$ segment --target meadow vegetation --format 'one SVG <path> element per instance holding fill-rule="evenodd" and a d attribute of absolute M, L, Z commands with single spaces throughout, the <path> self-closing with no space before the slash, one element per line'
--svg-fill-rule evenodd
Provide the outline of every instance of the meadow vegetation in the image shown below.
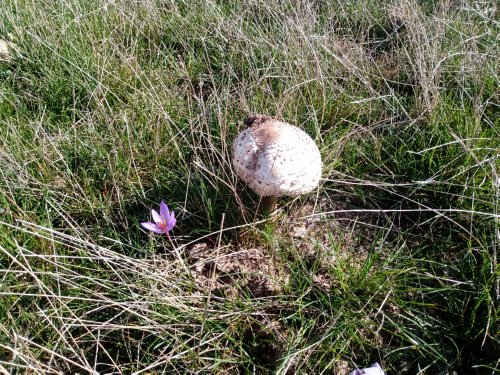
<path fill-rule="evenodd" d="M 346 374 L 349 370 L 379 362 L 388 374 L 500 374 L 499 279 L 500 224 L 499 7 L 493 0 L 314 1 L 84 0 L 2 0 L 0 16 L 0 38 L 9 44 L 10 53 L 0 55 L 0 367 L 11 373 L 207 373 Z M 238 180 L 231 167 L 231 144 L 249 113 L 264 113 L 300 126 L 318 143 L 325 166 L 318 191 L 296 199 L 283 198 L 278 220 L 268 221 L 255 213 L 259 198 Z M 146 233 L 140 226 L 162 199 L 176 212 L 177 225 L 171 233 L 175 251 L 166 237 Z"/>

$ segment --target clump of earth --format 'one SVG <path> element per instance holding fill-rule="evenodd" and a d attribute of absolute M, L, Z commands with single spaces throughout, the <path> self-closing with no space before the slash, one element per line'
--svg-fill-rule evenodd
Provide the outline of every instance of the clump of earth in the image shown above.
<path fill-rule="evenodd" d="M 248 291 L 255 297 L 262 297 L 279 293 L 288 277 L 286 270 L 279 265 L 267 252 L 265 248 L 256 248 L 240 249 L 230 246 L 223 247 L 219 249 L 210 249 L 206 243 L 198 243 L 188 251 L 188 257 L 192 263 L 191 268 L 192 275 L 198 287 L 204 291 L 221 294 L 227 296 L 231 296 Z"/>
<path fill-rule="evenodd" d="M 302 206 L 291 215 L 284 216 L 278 223 L 275 230 L 277 239 L 283 242 L 274 246 L 248 242 L 245 246 L 229 244 L 217 248 L 203 242 L 197 243 L 187 251 L 187 257 L 193 279 L 202 294 L 210 293 L 230 298 L 243 295 L 249 295 L 255 297 L 264 297 L 280 294 L 290 281 L 290 263 L 283 251 L 279 254 L 273 249 L 281 246 L 290 249 L 290 257 L 298 257 L 311 267 L 313 285 L 328 292 L 335 284 L 329 269 L 340 260 L 345 261 L 347 257 L 354 267 L 361 266 L 368 252 L 368 246 L 359 243 L 360 232 L 351 227 L 358 219 L 346 215 L 322 221 L 318 215 L 310 215 L 317 208 L 312 202 Z M 319 202 L 320 212 L 324 212 L 329 202 Z M 352 253 L 355 248 L 356 254 Z"/>

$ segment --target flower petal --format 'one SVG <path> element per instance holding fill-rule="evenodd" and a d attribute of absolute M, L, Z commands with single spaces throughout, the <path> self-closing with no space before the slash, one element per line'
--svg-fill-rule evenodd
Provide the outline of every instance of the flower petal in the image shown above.
<path fill-rule="evenodd" d="M 141 225 L 144 228 L 155 233 L 160 234 L 164 232 L 155 224 L 156 223 L 147 222 L 142 222 Z"/>
<path fill-rule="evenodd" d="M 385 375 L 384 371 L 383 370 L 377 362 L 376 361 L 373 365 L 367 368 L 359 369 L 353 371 L 348 375 Z"/>
<path fill-rule="evenodd" d="M 170 216 L 169 208 L 168 207 L 163 200 L 162 200 L 160 204 L 160 216 L 161 216 L 163 220 L 167 221 Z"/>
<path fill-rule="evenodd" d="M 176 223 L 176 218 L 175 220 L 174 212 L 171 212 L 171 214 L 167 221 L 167 228 L 166 226 L 167 231 L 169 231 L 173 229 Z"/>
<path fill-rule="evenodd" d="M 151 211 L 153 220 L 156 224 L 160 224 L 163 221 L 160 215 L 156 210 L 152 209 Z"/>

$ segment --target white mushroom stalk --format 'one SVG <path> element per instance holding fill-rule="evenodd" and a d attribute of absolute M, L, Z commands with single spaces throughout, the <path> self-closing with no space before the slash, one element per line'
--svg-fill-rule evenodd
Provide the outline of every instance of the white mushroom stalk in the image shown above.
<path fill-rule="evenodd" d="M 258 194 L 264 199 L 262 205 L 265 213 L 269 213 L 274 210 L 277 198 L 285 195 L 296 196 L 310 192 L 317 187 L 321 174 L 322 164 L 319 149 L 310 136 L 296 126 L 276 120 L 266 115 L 256 115 L 248 117 L 245 121 L 246 129 L 241 132 L 235 140 L 233 146 L 233 164 L 236 174 Z"/>

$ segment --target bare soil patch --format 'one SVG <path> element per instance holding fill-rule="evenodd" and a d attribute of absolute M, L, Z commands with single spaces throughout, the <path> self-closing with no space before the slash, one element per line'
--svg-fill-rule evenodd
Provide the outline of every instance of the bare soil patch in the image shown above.
<path fill-rule="evenodd" d="M 206 243 L 197 243 L 188 250 L 187 255 L 192 275 L 200 291 L 205 294 L 212 293 L 226 297 L 232 297 L 248 295 L 256 298 L 280 294 L 290 279 L 290 263 L 299 257 L 311 270 L 314 285 L 328 292 L 334 283 L 329 271 L 339 260 L 344 261 L 349 260 L 353 267 L 360 267 L 367 255 L 370 241 L 362 231 L 363 225 L 356 225 L 360 217 L 346 214 L 322 218 L 318 216 L 310 216 L 314 209 L 318 212 L 332 211 L 332 203 L 325 200 L 315 207 L 313 202 L 305 204 L 291 214 L 281 216 L 277 218 L 275 231 L 277 243 L 265 246 L 255 244 L 250 241 L 241 241 L 242 245 L 225 245 L 218 249 Z M 274 248 L 290 249 L 289 259 L 273 249 Z M 336 209 L 342 209 L 339 204 Z"/>

